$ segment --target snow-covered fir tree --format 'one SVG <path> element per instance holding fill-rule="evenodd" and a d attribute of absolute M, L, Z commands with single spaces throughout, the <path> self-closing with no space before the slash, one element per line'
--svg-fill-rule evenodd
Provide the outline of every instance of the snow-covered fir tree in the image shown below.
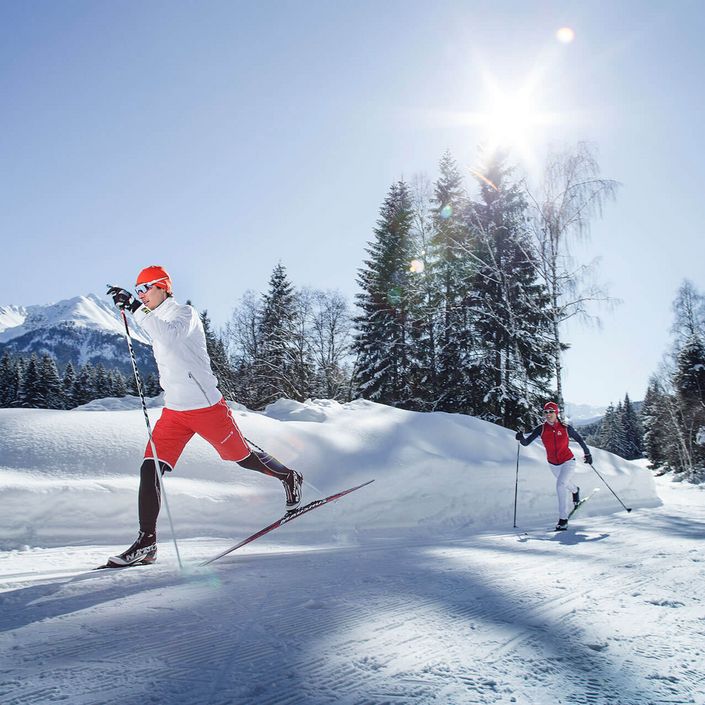
<path fill-rule="evenodd" d="M 279 263 L 274 269 L 270 278 L 268 291 L 264 297 L 257 331 L 258 343 L 258 356 L 254 363 L 255 371 L 254 379 L 256 386 L 254 393 L 256 406 L 260 408 L 281 398 L 297 398 L 298 394 L 292 379 L 294 351 L 293 332 L 296 313 L 295 290 L 288 278 L 284 265 Z"/>
<path fill-rule="evenodd" d="M 0 362 L 0 407 L 6 408 L 7 407 L 15 406 L 18 398 L 18 393 L 21 381 L 17 363 L 9 353 L 5 351 Z"/>
<path fill-rule="evenodd" d="M 604 414 L 602 421 L 598 445 L 600 448 L 619 455 L 623 454 L 624 440 L 624 432 L 622 422 L 621 406 L 615 407 L 611 402 Z"/>
<path fill-rule="evenodd" d="M 456 163 L 450 153 L 446 152 L 440 161 L 440 175 L 435 183 L 431 207 L 432 235 L 430 240 L 429 271 L 426 276 L 430 283 L 430 295 L 427 302 L 425 328 L 435 333 L 433 349 L 436 367 L 430 389 L 432 401 L 431 409 L 452 412 L 475 413 L 478 405 L 474 376 L 471 369 L 473 342 L 473 323 L 469 301 L 469 293 L 475 266 L 468 254 L 473 246 L 466 220 L 467 198 L 463 185 L 463 180 Z"/>
<path fill-rule="evenodd" d="M 74 389 L 76 382 L 76 373 L 73 365 L 70 360 L 66 365 L 62 379 L 62 394 L 64 401 L 64 408 L 70 409 L 77 405 L 74 400 Z"/>
<path fill-rule="evenodd" d="M 107 372 L 103 365 L 99 362 L 93 367 L 93 393 L 96 398 L 100 399 L 112 396 L 112 386 Z"/>
<path fill-rule="evenodd" d="M 622 425 L 624 436 L 622 457 L 629 460 L 640 458 L 643 456 L 643 431 L 639 417 L 635 410 L 627 392 L 622 405 Z"/>
<path fill-rule="evenodd" d="M 650 467 L 655 470 L 665 465 L 668 459 L 668 448 L 672 434 L 669 433 L 669 427 L 666 423 L 665 394 L 658 378 L 654 374 L 649 382 L 640 413 L 640 419 L 643 430 L 643 449 L 646 456 L 650 461 Z"/>
<path fill-rule="evenodd" d="M 698 334 L 693 334 L 685 342 L 676 359 L 676 366 L 673 383 L 683 425 L 683 429 L 687 439 L 687 464 L 684 470 L 691 479 L 705 475 L 705 345 Z"/>
<path fill-rule="evenodd" d="M 76 406 L 80 406 L 87 403 L 96 398 L 95 381 L 95 376 L 94 369 L 90 362 L 82 366 L 77 376 L 73 389 L 73 401 Z"/>
<path fill-rule="evenodd" d="M 53 409 L 61 409 L 66 408 L 66 402 L 64 397 L 62 381 L 53 357 L 49 355 L 43 355 L 39 363 L 39 370 L 40 384 L 43 390 L 44 402 L 44 408 Z"/>
<path fill-rule="evenodd" d="M 36 354 L 32 354 L 26 367 L 18 393 L 17 405 L 23 408 L 45 408 L 45 399 L 42 387 L 38 360 Z"/>
<path fill-rule="evenodd" d="M 109 370 L 109 377 L 111 388 L 111 396 L 119 398 L 125 397 L 127 393 L 127 387 L 124 376 L 122 374 L 119 370 Z"/>
<path fill-rule="evenodd" d="M 367 249 L 368 257 L 358 273 L 358 281 L 361 291 L 356 297 L 360 313 L 355 319 L 356 330 L 354 349 L 357 354 L 355 382 L 359 395 L 366 399 L 395 406 L 406 407 L 413 398 L 413 392 L 409 385 L 413 355 L 410 331 L 409 294 L 412 287 L 410 265 L 414 255 L 414 246 L 411 238 L 412 208 L 408 186 L 400 180 L 391 187 L 381 208 L 373 239 Z"/>
<path fill-rule="evenodd" d="M 470 227 L 474 230 L 473 250 L 468 253 L 476 264 L 471 298 L 476 336 L 472 375 L 479 383 L 482 393 L 481 417 L 508 427 L 531 425 L 537 410 L 551 394 L 549 386 L 554 369 L 554 359 L 551 338 L 552 324 L 546 313 L 550 300 L 544 283 L 540 280 L 526 225 L 526 202 L 518 186 L 510 182 L 511 170 L 503 153 L 492 154 L 479 179 L 481 200 L 471 204 L 469 211 Z"/>

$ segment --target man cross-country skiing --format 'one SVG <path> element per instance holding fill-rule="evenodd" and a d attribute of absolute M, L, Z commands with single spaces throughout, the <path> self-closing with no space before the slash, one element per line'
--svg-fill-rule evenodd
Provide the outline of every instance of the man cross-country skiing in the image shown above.
<path fill-rule="evenodd" d="M 546 422 L 536 427 L 525 439 L 522 431 L 517 431 L 516 438 L 523 446 L 527 446 L 540 436 L 545 447 L 549 466 L 556 479 L 556 488 L 559 510 L 559 519 L 555 528 L 558 531 L 567 529 L 570 502 L 567 494 L 571 493 L 574 506 L 580 502 L 579 487 L 573 482 L 572 477 L 575 470 L 575 458 L 569 447 L 570 438 L 579 443 L 585 455 L 584 460 L 588 464 L 592 463 L 592 457 L 589 449 L 580 435 L 571 425 L 564 424 L 558 419 L 559 407 L 555 402 L 547 402 L 544 407 L 543 412 Z"/>
<path fill-rule="evenodd" d="M 217 380 L 211 369 L 203 326 L 200 317 L 193 307 L 177 303 L 172 294 L 172 282 L 167 272 L 161 266 L 148 266 L 140 272 L 136 281 L 137 301 L 128 290 L 110 286 L 108 293 L 118 308 L 130 311 L 135 319 L 151 338 L 161 386 L 165 394 L 165 406 L 152 434 L 161 473 L 173 470 L 185 446 L 195 433 L 200 435 L 214 447 L 223 459 L 237 462 L 241 466 L 277 478 L 285 488 L 287 511 L 296 508 L 301 500 L 302 475 L 284 466 L 267 453 L 251 450 L 241 433 L 217 385 Z M 151 447 L 148 442 L 141 468 L 138 503 L 139 531 L 137 540 L 122 554 L 110 558 L 108 564 L 119 566 L 155 562 L 157 553 L 156 523 L 161 503 L 159 480 Z"/>

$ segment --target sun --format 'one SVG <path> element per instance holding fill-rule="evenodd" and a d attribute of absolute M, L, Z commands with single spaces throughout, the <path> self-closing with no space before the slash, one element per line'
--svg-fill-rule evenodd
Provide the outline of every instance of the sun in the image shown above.
<path fill-rule="evenodd" d="M 488 135 L 488 142 L 496 147 L 519 148 L 524 148 L 528 147 L 536 128 L 544 123 L 545 119 L 543 114 L 538 110 L 526 96 L 516 95 L 498 95 L 486 113 L 485 125 Z"/>
<path fill-rule="evenodd" d="M 532 162 L 535 156 L 535 151 L 546 135 L 546 128 L 559 122 L 556 114 L 541 108 L 536 101 L 533 89 L 535 85 L 533 81 L 527 81 L 524 86 L 515 92 L 506 92 L 499 87 L 496 82 L 486 77 L 487 96 L 484 109 L 467 114 L 467 123 L 475 127 L 480 141 L 488 152 L 493 152 L 500 149 L 510 151 L 523 161 Z"/>

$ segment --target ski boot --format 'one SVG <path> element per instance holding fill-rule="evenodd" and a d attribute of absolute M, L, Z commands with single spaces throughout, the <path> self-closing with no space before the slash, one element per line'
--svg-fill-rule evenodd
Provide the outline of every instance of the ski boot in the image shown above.
<path fill-rule="evenodd" d="M 303 477 L 300 473 L 292 470 L 291 473 L 281 482 L 284 486 L 286 494 L 286 508 L 287 512 L 296 509 L 301 502 Z"/>
<path fill-rule="evenodd" d="M 151 564 L 156 561 L 157 553 L 156 534 L 148 534 L 140 530 L 137 540 L 125 551 L 119 555 L 110 557 L 108 561 L 108 565 L 119 566 L 128 566 L 138 564 Z"/>

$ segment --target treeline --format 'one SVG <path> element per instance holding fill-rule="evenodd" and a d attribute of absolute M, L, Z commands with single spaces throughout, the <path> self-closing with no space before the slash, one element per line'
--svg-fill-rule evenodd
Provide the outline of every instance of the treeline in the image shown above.
<path fill-rule="evenodd" d="M 0 407 L 63 409 L 71 409 L 96 399 L 110 397 L 123 397 L 129 394 L 137 395 L 134 378 L 127 378 L 117 369 L 106 370 L 102 364 L 93 365 L 89 363 L 76 368 L 69 362 L 61 373 L 51 355 L 38 356 L 34 353 L 30 357 L 12 356 L 6 351 L 0 360 Z M 147 396 L 157 396 L 161 391 L 156 376 L 150 374 L 144 381 Z"/>
<path fill-rule="evenodd" d="M 610 404 L 601 420 L 595 423 L 584 426 L 581 430 L 588 444 L 611 452 L 629 460 L 637 459 L 644 456 L 643 445 L 644 431 L 640 413 L 630 399 L 627 393 L 624 399 L 616 405 Z"/>
<path fill-rule="evenodd" d="M 650 379 L 642 409 L 642 421 L 644 429 L 644 449 L 652 468 L 673 472 L 678 477 L 694 482 L 705 480 L 705 298 L 687 279 L 682 285 L 673 303 L 674 320 L 672 328 L 672 344 L 659 369 Z"/>

